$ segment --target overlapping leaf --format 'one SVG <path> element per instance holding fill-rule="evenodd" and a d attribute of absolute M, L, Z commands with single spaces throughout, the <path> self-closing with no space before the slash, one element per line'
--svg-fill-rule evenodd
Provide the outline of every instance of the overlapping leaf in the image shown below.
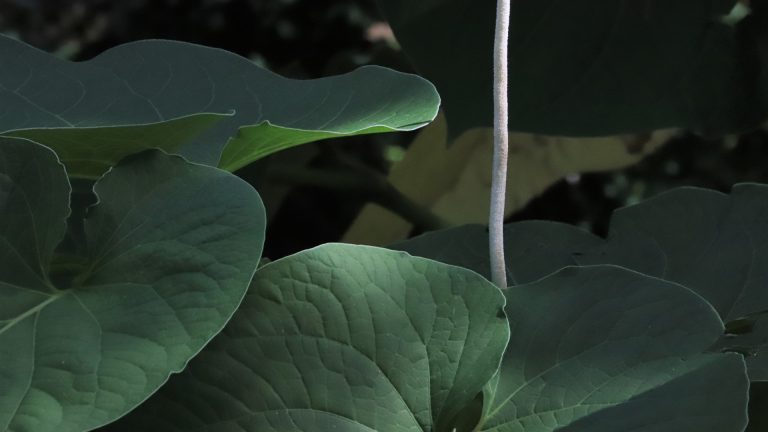
<path fill-rule="evenodd" d="M 0 134 L 29 138 L 55 149 L 73 176 L 95 177 L 124 156 L 152 147 L 179 152 L 196 161 L 234 170 L 270 153 L 309 141 L 356 134 L 416 129 L 431 121 L 436 114 L 439 99 L 433 86 L 422 78 L 377 67 L 364 67 L 346 75 L 305 81 L 286 79 L 258 67 L 242 57 L 220 50 L 180 42 L 160 41 L 142 41 L 116 47 L 86 62 L 74 63 L 61 60 L 4 36 L 0 36 Z"/>
<path fill-rule="evenodd" d="M 548 0 L 516 0 L 512 4 L 509 50 L 510 72 L 509 84 L 510 126 L 513 130 L 554 135 L 589 136 L 646 131 L 670 127 L 682 127 L 713 134 L 721 134 L 756 127 L 768 117 L 768 79 L 766 54 L 768 11 L 762 1 L 739 1 L 752 6 L 753 14 L 740 21 L 723 19 L 737 5 L 737 0 L 629 1 L 595 0 L 575 2 Z M 476 126 L 492 126 L 492 50 L 496 2 L 464 0 L 378 0 L 378 4 L 393 27 L 396 37 L 419 73 L 434 82 L 442 95 L 449 125 L 454 136 Z"/>
<path fill-rule="evenodd" d="M 280 431 L 451 431 L 461 419 L 456 416 L 478 393 L 496 370 L 509 335 L 501 291 L 473 272 L 397 252 L 363 246 L 325 245 L 266 265 L 258 271 L 244 303 L 226 329 L 192 362 L 185 372 L 175 377 L 149 401 L 105 431 Z"/>
<path fill-rule="evenodd" d="M 736 354 L 701 354 L 722 334 L 722 323 L 716 313 L 706 301 L 681 286 L 612 266 L 567 268 L 539 281 L 508 290 L 506 311 L 510 321 L 511 337 L 499 374 L 487 389 L 485 415 L 480 430 L 503 432 L 597 432 L 634 431 L 674 432 L 685 431 L 716 432 L 741 432 L 747 423 L 746 409 L 748 386 L 743 358 Z"/>
<path fill-rule="evenodd" d="M 27 140 L 0 137 L 0 390 L 0 430 L 15 432 L 80 432 L 93 429 L 124 415 L 160 387 L 172 372 L 179 371 L 224 325 L 240 303 L 259 259 L 264 235 L 264 211 L 258 196 L 250 186 L 225 171 L 191 164 L 156 151 L 140 153 L 116 167 L 95 185 L 100 200 L 84 221 L 89 255 L 77 258 L 60 256 L 55 250 L 65 231 L 70 189 L 66 173 L 51 150 Z"/>
<path fill-rule="evenodd" d="M 506 235 L 508 273 L 512 282 L 521 283 L 533 281 L 565 265 L 615 264 L 683 285 L 699 294 L 711 303 L 728 324 L 728 332 L 713 349 L 746 353 L 751 380 L 768 380 L 768 313 L 768 232 L 765 222 L 768 218 L 768 185 L 743 184 L 735 186 L 730 195 L 694 188 L 681 188 L 618 211 L 614 214 L 608 239 L 604 241 L 574 227 L 548 222 L 527 222 L 508 225 Z M 482 228 L 469 226 L 429 234 L 395 246 L 400 249 L 453 264 L 470 267 L 488 276 L 487 234 Z M 445 244 L 459 242 L 466 254 L 451 252 Z"/>

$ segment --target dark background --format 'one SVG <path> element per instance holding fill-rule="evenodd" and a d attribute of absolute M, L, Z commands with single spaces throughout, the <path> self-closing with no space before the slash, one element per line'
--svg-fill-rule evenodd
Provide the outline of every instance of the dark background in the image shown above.
<path fill-rule="evenodd" d="M 0 32 L 16 37 L 42 49 L 73 60 L 87 59 L 115 45 L 139 39 L 156 38 L 182 40 L 230 50 L 285 76 L 296 78 L 312 78 L 346 72 L 362 64 L 375 63 L 409 72 L 409 66 L 395 46 L 386 40 L 373 40 L 368 35 L 371 26 L 383 21 L 372 0 L 141 0 L 119 1 L 87 0 L 0 0 Z M 688 134 L 674 140 L 640 164 L 619 172 L 582 175 L 577 183 L 559 182 L 511 219 L 551 219 L 587 226 L 600 235 L 606 233 L 611 210 L 680 185 L 694 185 L 726 191 L 737 182 L 768 182 L 768 133 L 755 130 L 742 136 L 716 140 L 707 140 Z M 255 164 L 238 173 L 256 186 L 264 197 L 270 217 L 265 255 L 273 259 L 325 242 L 337 241 L 365 202 L 375 198 L 375 192 L 362 187 L 345 186 L 329 179 L 277 174 L 279 168 L 288 165 L 327 173 L 344 172 L 352 161 L 384 175 L 391 161 L 392 148 L 407 146 L 414 136 L 406 133 L 358 137 L 300 147 Z"/>

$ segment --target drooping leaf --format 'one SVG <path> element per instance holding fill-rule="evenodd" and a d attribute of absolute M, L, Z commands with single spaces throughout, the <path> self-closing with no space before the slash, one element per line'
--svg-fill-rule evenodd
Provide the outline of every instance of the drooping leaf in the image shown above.
<path fill-rule="evenodd" d="M 452 224 L 487 223 L 490 200 L 493 136 L 491 128 L 476 128 L 459 135 L 449 147 L 448 129 L 444 117 L 440 116 L 433 124 L 421 131 L 407 151 L 403 160 L 394 165 L 389 175 L 389 181 L 413 201 L 428 208 L 439 217 Z M 511 134 L 505 211 L 508 215 L 524 207 L 530 200 L 567 175 L 617 169 L 636 163 L 665 143 L 674 135 L 675 130 L 661 130 L 648 134 L 594 138 L 570 138 L 518 133 Z M 384 245 L 407 238 L 413 227 L 410 222 L 376 204 L 369 204 L 363 209 L 345 234 L 344 242 Z"/>
<path fill-rule="evenodd" d="M 671 432 L 688 431 L 711 432 L 741 432 L 745 426 L 748 385 L 743 358 L 735 354 L 701 354 L 722 334 L 722 323 L 710 305 L 700 297 L 680 286 L 614 266 L 568 267 L 544 279 L 506 291 L 511 338 L 498 376 L 486 390 L 487 407 L 480 430 L 503 432 L 605 432 L 624 431 Z"/>
<path fill-rule="evenodd" d="M 589 136 L 648 131 L 675 126 L 718 135 L 756 127 L 768 117 L 768 79 L 766 54 L 768 11 L 762 1 L 739 1 L 752 6 L 752 14 L 741 20 L 724 20 L 738 0 L 717 0 L 703 3 L 697 0 L 624 2 L 605 0 L 562 2 L 551 0 L 517 0 L 512 3 L 509 49 L 510 73 L 509 81 L 510 125 L 511 130 L 556 135 Z M 435 83 L 441 94 L 452 135 L 457 136 L 469 128 L 492 125 L 492 57 L 495 3 L 466 0 L 377 0 L 399 42 L 419 73 Z"/>
<path fill-rule="evenodd" d="M 250 186 L 222 170 L 192 164 L 153 150 L 136 155 L 117 166 L 95 185 L 99 200 L 84 222 L 89 255 L 80 257 L 58 256 L 55 248 L 63 236 L 69 208 L 69 183 L 64 169 L 51 150 L 30 141 L 0 137 L 0 390 L 0 430 L 32 432 L 82 432 L 101 426 L 127 413 L 159 388 L 173 372 L 177 372 L 224 326 L 242 299 L 260 257 L 264 232 L 264 211 L 258 196 Z"/>
<path fill-rule="evenodd" d="M 64 61 L 5 36 L 0 36 L 0 58 L 4 66 L 0 72 L 0 133 L 30 138 L 57 150 L 73 176 L 93 177 L 124 156 L 151 147 L 177 151 L 195 161 L 211 165 L 221 162 L 222 167 L 233 170 L 275 151 L 306 142 L 333 137 L 419 128 L 435 118 L 439 98 L 433 86 L 422 78 L 377 67 L 364 67 L 345 75 L 305 81 L 287 79 L 260 68 L 244 58 L 225 51 L 180 42 L 162 41 L 141 41 L 118 46 L 88 61 L 76 63 Z"/>
<path fill-rule="evenodd" d="M 393 251 L 362 246 L 326 245 L 273 262 L 259 269 L 241 309 L 222 333 L 193 361 L 185 372 L 175 377 L 148 402 L 106 430 L 113 431 L 180 431 L 191 432 L 236 430 L 269 431 L 451 431 L 458 419 L 454 417 L 475 397 L 496 370 L 508 336 L 508 324 L 502 312 L 503 296 L 499 290 L 473 272 Z"/>
<path fill-rule="evenodd" d="M 730 195 L 696 188 L 681 188 L 665 193 L 639 204 L 620 209 L 613 216 L 607 241 L 603 241 L 574 227 L 546 222 L 526 222 L 507 225 L 505 236 L 509 280 L 514 284 L 536 280 L 565 265 L 615 264 L 680 284 L 696 292 L 710 302 L 727 324 L 727 333 L 712 349 L 738 352 L 746 355 L 751 380 L 768 381 L 768 289 L 768 229 L 765 223 L 768 218 L 768 185 L 742 184 L 734 187 Z M 414 254 L 474 269 L 488 277 L 489 267 L 486 232 L 480 227 L 463 227 L 429 234 L 392 246 Z M 461 243 L 467 253 L 449 253 L 446 244 Z"/>

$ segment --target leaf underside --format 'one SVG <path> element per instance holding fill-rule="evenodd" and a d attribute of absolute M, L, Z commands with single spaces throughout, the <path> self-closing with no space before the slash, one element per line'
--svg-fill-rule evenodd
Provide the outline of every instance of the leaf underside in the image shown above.
<path fill-rule="evenodd" d="M 0 34 L 0 59 L 4 66 L 0 74 L 0 134 L 32 139 L 55 150 L 68 169 L 70 176 L 95 178 L 125 156 L 149 148 L 160 148 L 170 152 L 178 152 L 193 161 L 225 168 L 233 170 L 276 151 L 319 139 L 369 133 L 416 129 L 430 122 L 436 115 L 439 98 L 433 86 L 423 78 L 378 67 L 364 67 L 345 75 L 311 80 L 291 80 L 260 68 L 246 59 L 226 51 L 180 42 L 154 40 L 135 42 L 113 48 L 88 61 L 75 63 L 62 60 Z"/>

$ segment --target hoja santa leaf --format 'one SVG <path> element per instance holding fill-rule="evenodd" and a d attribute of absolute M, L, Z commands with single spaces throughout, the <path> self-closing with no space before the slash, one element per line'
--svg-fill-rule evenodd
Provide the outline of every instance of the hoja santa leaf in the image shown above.
<path fill-rule="evenodd" d="M 264 233 L 264 210 L 258 195 L 248 184 L 221 170 L 188 163 L 181 158 L 154 151 L 139 153 L 119 164 L 95 184 L 99 202 L 91 208 L 84 223 L 88 254 L 80 257 L 62 256 L 56 249 L 66 230 L 70 188 L 65 170 L 51 150 L 30 141 L 14 138 L 0 138 L 0 390 L 0 430 L 12 432 L 78 432 L 92 430 L 125 414 L 157 390 L 173 372 L 178 372 L 224 326 L 242 299 L 260 256 Z"/>
<path fill-rule="evenodd" d="M 457 424 L 468 420 L 458 416 L 496 371 L 510 331 L 502 310 L 504 298 L 497 288 L 473 272 L 398 252 L 364 246 L 328 244 L 267 264 L 257 272 L 245 301 L 229 325 L 181 374 L 173 378 L 151 400 L 104 431 L 161 431 L 165 432 L 272 431 L 430 431 L 451 432 Z"/>
<path fill-rule="evenodd" d="M 746 355 L 751 380 L 768 381 L 768 292 L 765 288 L 768 277 L 768 232 L 765 221 L 768 216 L 768 185 L 742 184 L 734 187 L 729 195 L 714 191 L 694 188 L 681 188 L 665 193 L 641 203 L 618 210 L 613 215 L 608 239 L 604 240 L 571 226 L 552 222 L 534 221 L 509 224 L 505 230 L 509 281 L 514 284 L 531 282 L 567 265 L 615 264 L 680 284 L 694 291 L 710 302 L 727 324 L 727 332 L 713 349 L 738 352 Z M 471 268 L 489 277 L 489 266 L 486 231 L 481 226 L 467 226 L 427 234 L 393 246 L 417 255 Z"/>
<path fill-rule="evenodd" d="M 151 40 L 130 43 L 113 48 L 88 61 L 68 62 L 7 37 L 0 35 L 0 131 L 3 135 L 29 138 L 54 149 L 68 168 L 71 176 L 95 178 L 124 156 L 152 147 L 180 153 L 194 161 L 214 165 L 233 170 L 276 151 L 311 141 L 358 134 L 418 129 L 436 116 L 439 98 L 433 86 L 422 78 L 370 65 L 344 75 L 312 80 L 294 80 L 285 78 L 258 67 L 246 59 L 226 51 L 180 42 Z"/>
<path fill-rule="evenodd" d="M 701 297 L 678 285 L 613 266 L 569 267 L 543 279 L 508 290 L 506 311 L 510 321 L 511 337 L 499 374 L 486 388 L 484 417 L 478 430 L 504 432 L 607 432 L 622 431 L 665 432 L 693 431 L 708 432 L 741 432 L 747 423 L 746 408 L 749 387 L 742 356 L 735 354 L 701 354 L 722 334 L 723 326 L 716 312 Z"/>

